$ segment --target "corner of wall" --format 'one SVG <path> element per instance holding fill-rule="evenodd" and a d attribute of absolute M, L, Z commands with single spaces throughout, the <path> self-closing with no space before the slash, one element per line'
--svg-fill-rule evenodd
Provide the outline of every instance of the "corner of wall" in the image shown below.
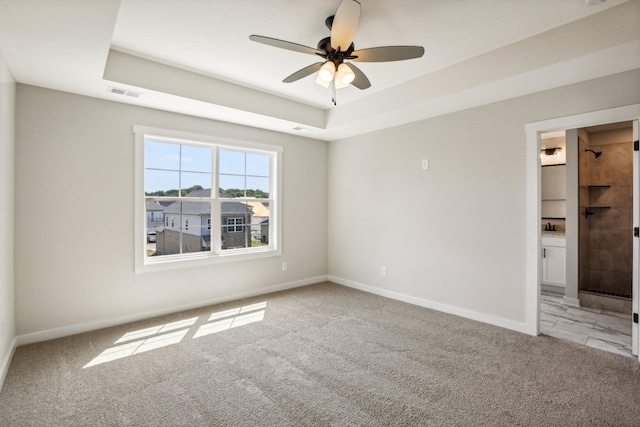
<path fill-rule="evenodd" d="M 9 367 L 17 346 L 17 339 L 14 337 L 8 349 L 0 361 L 0 392 L 4 384 L 5 379 L 8 373 Z"/>
<path fill-rule="evenodd" d="M 4 201 L 0 206 L 0 389 L 4 382 L 16 345 L 15 306 L 14 302 L 15 288 L 14 246 L 15 204 L 15 122 L 16 100 L 16 83 L 3 56 L 0 51 L 0 198 Z"/>

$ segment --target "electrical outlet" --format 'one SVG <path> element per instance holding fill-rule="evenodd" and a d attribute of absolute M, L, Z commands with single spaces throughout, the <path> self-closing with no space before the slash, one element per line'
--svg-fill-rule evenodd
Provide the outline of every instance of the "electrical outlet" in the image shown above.
<path fill-rule="evenodd" d="M 427 170 L 429 167 L 429 160 L 427 159 L 423 159 L 422 162 L 422 168 L 423 170 Z"/>
<path fill-rule="evenodd" d="M 387 275 L 387 268 L 383 266 L 382 268 L 381 266 L 381 276 L 386 277 Z"/>
<path fill-rule="evenodd" d="M 287 262 L 282 262 L 282 271 L 287 271 L 288 267 Z"/>

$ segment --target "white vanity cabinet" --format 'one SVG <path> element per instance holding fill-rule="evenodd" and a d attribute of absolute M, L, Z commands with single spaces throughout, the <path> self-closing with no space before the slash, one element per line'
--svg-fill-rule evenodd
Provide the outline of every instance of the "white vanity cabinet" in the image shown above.
<path fill-rule="evenodd" d="M 566 241 L 565 237 L 555 236 L 542 236 L 541 243 L 542 249 L 541 260 L 542 270 L 541 283 L 544 284 L 564 287 L 566 283 Z"/>

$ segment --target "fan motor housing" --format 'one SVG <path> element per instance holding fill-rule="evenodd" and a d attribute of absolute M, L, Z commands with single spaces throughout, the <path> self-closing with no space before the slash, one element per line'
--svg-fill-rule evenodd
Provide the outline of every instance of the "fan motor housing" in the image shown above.
<path fill-rule="evenodd" d="M 331 37 L 326 37 L 319 41 L 317 45 L 318 50 L 321 50 L 328 61 L 331 61 L 338 65 L 344 61 L 344 59 L 355 59 L 351 54 L 356 50 L 353 42 L 346 51 L 338 51 L 334 49 L 331 45 Z"/>

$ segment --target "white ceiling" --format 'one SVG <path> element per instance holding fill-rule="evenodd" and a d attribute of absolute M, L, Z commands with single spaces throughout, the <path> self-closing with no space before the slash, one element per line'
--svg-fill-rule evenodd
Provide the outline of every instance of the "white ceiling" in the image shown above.
<path fill-rule="evenodd" d="M 281 80 L 298 69 L 319 61 L 314 56 L 283 50 L 249 41 L 249 34 L 269 36 L 313 47 L 330 33 L 323 21 L 335 12 L 340 0 L 60 0 L 0 0 L 0 50 L 17 82 L 49 88 L 327 140 L 338 139 L 478 105 L 640 67 L 640 0 L 611 0 L 596 6 L 586 6 L 584 0 L 362 0 L 361 20 L 354 43 L 357 49 L 391 45 L 420 45 L 425 47 L 425 57 L 397 63 L 358 63 L 373 85 L 363 92 L 353 87 L 338 90 L 338 107 L 332 105 L 330 91 L 314 83 L 314 75 L 287 85 Z M 108 93 L 109 85 L 142 92 L 138 99 Z"/>

